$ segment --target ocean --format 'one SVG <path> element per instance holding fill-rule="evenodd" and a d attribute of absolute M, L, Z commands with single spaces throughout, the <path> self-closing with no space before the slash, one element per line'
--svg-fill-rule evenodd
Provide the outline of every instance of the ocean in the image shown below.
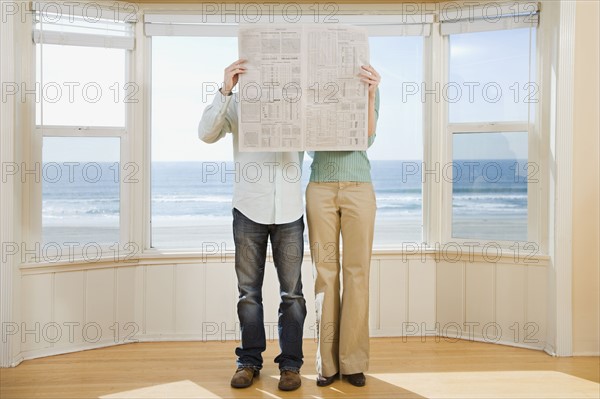
<path fill-rule="evenodd" d="M 454 237 L 522 241 L 527 240 L 527 165 L 525 160 L 503 160 L 459 160 L 447 165 L 424 166 L 420 161 L 371 161 L 373 183 L 377 200 L 375 247 L 397 246 L 404 242 L 421 242 L 422 208 L 422 180 L 440 183 L 444 180 L 453 181 L 452 232 Z M 231 203 L 234 175 L 226 172 L 233 170 L 233 162 L 153 162 L 151 172 L 151 194 L 152 246 L 160 248 L 196 247 L 198 243 L 213 239 L 222 240 L 231 245 Z M 130 166 L 107 163 L 70 164 L 46 163 L 42 167 L 43 189 L 42 220 L 44 242 L 62 243 L 71 240 L 81 241 L 86 239 L 101 243 L 113 243 L 119 240 L 118 230 L 120 209 L 119 184 L 135 184 L 140 172 Z M 304 163 L 302 184 L 307 185 L 309 175 L 309 163 Z"/>

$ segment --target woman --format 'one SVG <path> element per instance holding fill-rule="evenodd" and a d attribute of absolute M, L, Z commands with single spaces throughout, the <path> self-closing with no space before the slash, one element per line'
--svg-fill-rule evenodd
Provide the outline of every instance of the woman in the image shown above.
<path fill-rule="evenodd" d="M 318 342 L 317 357 L 317 386 L 328 386 L 341 374 L 354 386 L 364 386 L 366 381 L 364 374 L 368 367 L 369 357 L 369 318 L 368 313 L 370 258 L 371 258 L 376 202 L 370 174 L 370 165 L 366 151 L 318 151 L 314 153 L 310 181 L 306 192 L 307 216 L 311 254 L 315 267 L 315 287 Z M 378 87 L 381 77 L 374 68 L 368 65 L 362 67 L 361 80 L 368 85 L 368 146 L 374 142 L 379 103 Z M 342 263 L 343 293 L 340 299 L 340 233 L 343 241 Z"/>

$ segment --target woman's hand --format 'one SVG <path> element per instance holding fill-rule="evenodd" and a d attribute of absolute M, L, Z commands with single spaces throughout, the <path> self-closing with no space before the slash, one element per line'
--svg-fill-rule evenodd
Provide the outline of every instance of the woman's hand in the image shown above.
<path fill-rule="evenodd" d="M 359 75 L 362 81 L 368 84 L 368 91 L 370 100 L 374 100 L 377 88 L 381 80 L 379 73 L 370 65 L 365 65 L 361 66 L 362 71 Z"/>
<path fill-rule="evenodd" d="M 245 73 L 247 68 L 243 65 L 247 60 L 243 59 L 239 59 L 233 63 L 224 70 L 224 77 L 222 90 L 222 94 L 226 95 L 230 94 L 233 89 L 238 82 L 239 78 L 239 74 Z"/>
<path fill-rule="evenodd" d="M 370 65 L 364 65 L 361 67 L 363 70 L 359 75 L 362 81 L 368 84 L 368 96 L 369 94 L 368 103 L 368 136 L 371 136 L 375 134 L 376 125 L 375 110 L 375 101 L 377 88 L 380 82 L 381 78 L 377 71 Z"/>

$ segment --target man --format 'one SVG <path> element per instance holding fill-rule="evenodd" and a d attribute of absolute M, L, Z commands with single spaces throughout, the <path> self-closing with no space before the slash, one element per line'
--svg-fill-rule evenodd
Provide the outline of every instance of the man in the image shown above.
<path fill-rule="evenodd" d="M 262 288 L 268 239 L 271 240 L 272 252 L 280 286 L 280 300 L 278 326 L 281 353 L 275 359 L 281 372 L 278 388 L 287 391 L 298 389 L 301 384 L 299 372 L 303 362 L 302 344 L 303 326 L 306 314 L 306 306 L 302 291 L 301 268 L 304 248 L 303 241 L 304 230 L 302 192 L 300 177 L 302 162 L 302 152 L 238 152 L 238 133 L 237 94 L 231 93 L 241 74 L 246 72 L 245 61 L 240 59 L 225 69 L 223 85 L 215 97 L 212 104 L 206 107 L 198 128 L 199 139 L 207 143 L 214 143 L 229 133 L 233 133 L 234 158 L 237 172 L 242 174 L 236 177 L 234 185 L 233 208 L 233 231 L 235 246 L 235 268 L 238 282 L 239 296 L 237 308 L 241 329 L 241 345 L 236 349 L 237 369 L 231 380 L 231 386 L 238 388 L 248 387 L 259 374 L 263 362 L 262 353 L 266 348 L 262 299 Z M 245 176 L 241 172 L 252 169 L 252 176 Z M 290 176 L 292 170 L 300 172 L 295 176 Z M 257 167 L 261 173 L 255 174 Z"/>

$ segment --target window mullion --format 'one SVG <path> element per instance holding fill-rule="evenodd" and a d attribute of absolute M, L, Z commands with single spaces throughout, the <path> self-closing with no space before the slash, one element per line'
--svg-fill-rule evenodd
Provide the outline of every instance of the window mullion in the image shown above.
<path fill-rule="evenodd" d="M 36 133 L 39 133 L 43 137 L 121 137 L 125 135 L 127 129 L 119 127 L 109 127 L 87 126 L 73 126 L 56 125 L 52 126 L 36 126 Z"/>
<path fill-rule="evenodd" d="M 147 88 L 142 91 L 141 105 L 136 106 L 138 111 L 130 121 L 136 126 L 134 138 L 138 144 L 134 147 L 139 150 L 135 153 L 140 157 L 135 159 L 140 162 L 140 171 L 142 184 L 136 192 L 138 201 L 143 204 L 142 209 L 137 211 L 143 213 L 139 216 L 141 232 L 133 231 L 142 251 L 152 248 L 152 207 L 151 168 L 152 108 L 152 37 L 147 37 L 141 33 L 143 26 L 139 26 L 136 33 L 139 39 L 138 56 L 135 60 L 136 66 L 136 81 L 139 87 Z"/>
<path fill-rule="evenodd" d="M 440 126 L 442 126 L 442 103 L 433 100 L 432 96 L 426 96 L 424 101 L 423 126 L 423 146 L 422 181 L 422 205 L 423 240 L 429 247 L 441 240 L 442 213 L 440 212 L 441 188 L 436 179 L 427 174 L 425 170 L 431 170 L 433 166 L 440 163 L 441 157 L 439 142 Z M 439 29 L 434 28 L 430 37 L 424 38 L 424 85 L 429 88 L 434 87 L 434 82 L 440 82 L 443 78 L 444 64 L 440 51 L 442 47 L 443 39 L 439 34 Z"/>
<path fill-rule="evenodd" d="M 452 182 L 443 177 L 443 173 L 444 167 L 452 162 L 452 136 L 448 129 L 449 119 L 449 105 L 447 101 L 441 101 L 439 105 L 439 128 L 440 136 L 439 143 L 440 143 L 437 173 L 437 184 L 440 188 L 439 204 L 438 209 L 440 225 L 439 232 L 438 243 L 446 243 L 452 240 L 451 228 L 452 224 Z M 441 88 L 448 84 L 449 78 L 449 36 L 441 36 L 440 45 L 438 49 L 441 62 L 440 63 L 439 81 Z"/>
<path fill-rule="evenodd" d="M 526 122 L 490 122 L 486 123 L 449 123 L 447 128 L 449 133 L 473 133 L 496 132 L 521 132 L 529 130 L 529 124 Z"/>

